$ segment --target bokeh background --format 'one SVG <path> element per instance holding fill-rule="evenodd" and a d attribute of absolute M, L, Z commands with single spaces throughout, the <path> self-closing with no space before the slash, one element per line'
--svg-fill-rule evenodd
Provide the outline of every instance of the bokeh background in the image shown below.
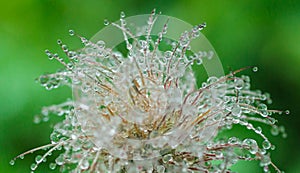
<path fill-rule="evenodd" d="M 118 20 L 120 11 L 124 11 L 128 16 L 132 15 L 149 13 L 154 8 L 166 15 L 173 16 L 195 25 L 207 21 L 207 27 L 203 32 L 215 48 L 222 62 L 226 72 L 250 65 L 255 65 L 259 66 L 259 72 L 253 74 L 250 70 L 242 73 L 252 76 L 252 88 L 270 92 L 274 103 L 269 107 L 284 110 L 289 109 L 291 114 L 278 116 L 280 123 L 284 125 L 288 134 L 288 138 L 284 139 L 280 137 L 270 137 L 277 148 L 272 154 L 273 161 L 287 173 L 295 173 L 300 172 L 300 107 L 299 103 L 300 93 L 300 1 L 294 0 L 249 0 L 239 1 L 207 0 L 155 0 L 151 1 L 131 0 L 118 1 L 114 0 L 16 0 L 14 1 L 2 1 L 0 7 L 0 153 L 0 173 L 17 173 L 30 172 L 30 166 L 36 154 L 27 155 L 24 160 L 18 160 L 14 166 L 9 165 L 9 161 L 15 156 L 29 149 L 48 143 L 53 124 L 61 119 L 54 116 L 49 122 L 38 124 L 33 123 L 33 116 L 39 113 L 43 106 L 62 102 L 71 97 L 71 90 L 64 87 L 50 91 L 45 90 L 35 82 L 35 78 L 46 72 L 53 72 L 62 67 L 59 63 L 49 61 L 44 52 L 46 48 L 62 54 L 55 41 L 59 38 L 75 49 L 80 48 L 81 44 L 78 39 L 68 36 L 68 29 L 74 29 L 78 33 L 89 38 L 104 26 L 102 21 L 106 18 L 112 21 Z M 247 173 L 262 172 L 257 162 L 249 163 L 242 162 L 235 166 L 234 170 Z M 51 172 L 47 163 L 43 163 L 36 172 Z M 238 133 L 243 134 L 244 132 L 241 128 Z"/>

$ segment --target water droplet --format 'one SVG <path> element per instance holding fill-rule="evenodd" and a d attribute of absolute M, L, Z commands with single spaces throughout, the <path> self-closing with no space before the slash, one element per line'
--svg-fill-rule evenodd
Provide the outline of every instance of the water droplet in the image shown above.
<path fill-rule="evenodd" d="M 262 143 L 263 148 L 267 150 L 271 148 L 271 144 L 268 140 L 264 140 Z"/>
<path fill-rule="evenodd" d="M 84 170 L 88 169 L 89 165 L 89 164 L 88 160 L 83 160 L 80 166 L 81 169 Z"/>
<path fill-rule="evenodd" d="M 257 108 L 260 110 L 267 110 L 267 106 L 265 104 L 261 103 L 262 104 L 259 104 Z"/>
<path fill-rule="evenodd" d="M 75 34 L 74 30 L 69 30 L 69 34 L 70 36 L 74 36 Z"/>
<path fill-rule="evenodd" d="M 169 162 L 172 158 L 172 155 L 170 154 L 166 154 L 168 155 L 164 155 L 162 159 L 163 162 L 165 163 Z"/>
<path fill-rule="evenodd" d="M 232 114 L 233 115 L 239 117 L 241 116 L 242 110 L 239 105 L 235 104 L 232 108 L 231 112 Z"/>
<path fill-rule="evenodd" d="M 62 42 L 59 38 L 57 41 L 58 46 L 59 45 L 63 44 L 62 43 Z"/>
<path fill-rule="evenodd" d="M 156 169 L 158 173 L 164 173 L 165 171 L 165 167 L 162 165 L 158 165 Z"/>
<path fill-rule="evenodd" d="M 260 165 L 263 166 L 268 166 L 271 162 L 270 156 L 268 155 L 263 155 L 261 159 Z"/>
<path fill-rule="evenodd" d="M 33 122 L 34 120 L 34 124 L 35 122 L 37 124 L 41 122 L 41 117 L 38 115 L 37 114 L 34 118 Z"/>
<path fill-rule="evenodd" d="M 12 159 L 9 163 L 10 165 L 14 165 L 15 163 L 14 159 L 13 161 Z"/>
<path fill-rule="evenodd" d="M 258 67 L 253 67 L 252 70 L 253 72 L 257 72 L 258 71 Z"/>
<path fill-rule="evenodd" d="M 59 165 L 63 165 L 64 163 L 64 159 L 63 155 L 58 156 L 55 160 L 56 164 Z"/>
<path fill-rule="evenodd" d="M 41 155 L 37 155 L 35 158 L 36 163 L 38 163 L 42 162 L 42 156 Z"/>
<path fill-rule="evenodd" d="M 121 10 L 120 17 L 123 18 L 126 16 L 124 12 L 122 11 Z"/>
<path fill-rule="evenodd" d="M 53 170 L 56 168 L 56 164 L 54 163 L 50 163 L 49 166 L 50 169 Z"/>
<path fill-rule="evenodd" d="M 262 133 L 262 128 L 260 127 L 258 127 L 255 129 L 255 133 L 260 134 Z"/>
<path fill-rule="evenodd" d="M 269 114 L 267 110 L 261 110 L 261 113 L 262 117 L 268 117 Z"/>
<path fill-rule="evenodd" d="M 105 42 L 101 40 L 99 40 L 96 44 L 98 45 L 96 46 L 100 46 L 98 47 L 102 49 L 105 48 Z"/>
<path fill-rule="evenodd" d="M 282 138 L 287 138 L 287 133 L 283 133 L 282 136 Z"/>
<path fill-rule="evenodd" d="M 104 21 L 104 25 L 106 26 L 110 24 L 110 23 L 106 18 Z"/>
<path fill-rule="evenodd" d="M 257 143 L 255 140 L 248 138 L 244 140 L 243 143 L 245 145 L 249 146 L 249 152 L 252 154 L 256 154 L 258 152 L 258 148 Z"/>
<path fill-rule="evenodd" d="M 286 115 L 290 114 L 290 112 L 291 111 L 287 110 L 285 112 Z"/>
<path fill-rule="evenodd" d="M 203 59 L 200 58 L 196 59 L 196 63 L 197 65 L 201 65 L 202 64 L 202 60 Z"/>
<path fill-rule="evenodd" d="M 238 78 L 234 80 L 235 85 L 235 89 L 239 90 L 243 88 L 244 84 L 244 83 L 243 79 Z"/>
<path fill-rule="evenodd" d="M 67 45 L 63 45 L 61 46 L 64 51 L 68 51 L 68 49 Z"/>
<path fill-rule="evenodd" d="M 32 163 L 30 167 L 31 169 L 33 171 L 37 168 L 37 164 L 33 163 L 33 165 Z"/>

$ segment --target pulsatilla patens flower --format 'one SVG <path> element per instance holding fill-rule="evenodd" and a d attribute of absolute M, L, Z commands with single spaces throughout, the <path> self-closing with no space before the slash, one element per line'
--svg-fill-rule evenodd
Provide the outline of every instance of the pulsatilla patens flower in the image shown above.
<path fill-rule="evenodd" d="M 159 173 L 168 172 L 231 172 L 230 167 L 240 160 L 259 160 L 261 165 L 266 172 L 273 170 L 279 171 L 270 158 L 269 150 L 274 148 L 260 126 L 254 127 L 253 122 L 270 125 L 272 134 L 286 136 L 283 127 L 278 127 L 272 115 L 281 111 L 267 109 L 266 103 L 271 102 L 269 95 L 250 90 L 250 78 L 236 75 L 249 67 L 234 71 L 226 75 L 216 77 L 210 75 L 205 82 L 200 83 L 195 77 L 194 71 L 203 63 L 216 57 L 214 50 L 208 50 L 193 52 L 190 44 L 202 35 L 200 31 L 207 25 L 200 24 L 180 34 L 176 41 L 165 37 L 166 33 L 173 29 L 168 26 L 172 19 L 167 17 L 162 19 L 153 11 L 145 20 L 146 24 L 139 27 L 135 25 L 135 32 L 129 29 L 129 24 L 122 12 L 120 22 L 109 24 L 106 20 L 105 24 L 118 29 L 122 33 L 124 44 L 111 46 L 104 40 L 90 41 L 70 30 L 70 35 L 79 37 L 84 45 L 82 49 L 75 51 L 70 50 L 59 39 L 58 43 L 68 57 L 64 59 L 46 50 L 49 59 L 56 59 L 66 68 L 53 74 L 42 75 L 38 80 L 48 90 L 64 85 L 71 86 L 73 93 L 73 99 L 61 104 L 43 108 L 42 115 L 35 117 L 35 121 L 47 120 L 50 112 L 66 117 L 63 121 L 55 125 L 50 144 L 29 151 L 17 157 L 22 157 L 26 154 L 41 149 L 47 149 L 46 154 L 36 156 L 36 162 L 30 166 L 33 171 L 55 150 L 62 150 L 61 154 L 49 166 L 54 170 L 58 165 L 61 172 L 155 172 Z M 255 132 L 262 140 L 258 140 L 245 137 L 241 139 L 235 137 L 221 138 L 217 135 L 226 129 L 230 129 L 237 124 L 251 131 Z M 155 24 L 161 20 L 166 19 L 156 36 L 152 34 Z"/>

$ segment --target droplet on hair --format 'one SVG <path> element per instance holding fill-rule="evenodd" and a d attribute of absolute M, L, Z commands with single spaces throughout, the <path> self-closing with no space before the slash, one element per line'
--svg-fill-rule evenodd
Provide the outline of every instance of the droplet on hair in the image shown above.
<path fill-rule="evenodd" d="M 69 30 L 69 34 L 70 36 L 74 36 L 75 34 L 74 30 Z"/>
<path fill-rule="evenodd" d="M 256 66 L 252 68 L 253 73 L 254 72 L 257 72 L 258 70 L 258 66 L 257 68 Z"/>

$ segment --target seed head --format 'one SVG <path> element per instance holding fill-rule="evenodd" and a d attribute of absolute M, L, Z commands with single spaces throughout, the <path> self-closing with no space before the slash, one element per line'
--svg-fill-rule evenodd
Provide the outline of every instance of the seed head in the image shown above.
<path fill-rule="evenodd" d="M 43 156 L 37 156 L 36 161 L 31 167 L 33 171 L 55 150 L 63 150 L 53 163 L 48 164 L 51 170 L 59 167 L 62 172 L 68 170 L 72 172 L 217 172 L 230 172 L 231 165 L 236 164 L 238 160 L 260 160 L 260 164 L 264 170 L 269 170 L 269 165 L 280 171 L 271 161 L 268 151 L 274 147 L 263 132 L 261 127 L 255 127 L 252 123 L 257 122 L 271 126 L 273 135 L 281 133 L 285 135 L 284 128 L 276 125 L 272 114 L 282 112 L 275 110 L 268 110 L 265 102 L 270 102 L 269 95 L 250 90 L 250 81 L 248 76 L 236 76 L 240 72 L 250 67 L 244 68 L 219 77 L 211 76 L 198 87 L 193 69 L 198 68 L 204 62 L 212 60 L 216 56 L 213 50 L 193 52 L 191 46 L 192 42 L 202 36 L 200 32 L 207 24 L 200 24 L 182 33 L 177 41 L 163 37 L 173 28 L 168 28 L 170 17 L 165 20 L 157 35 L 151 34 L 160 18 L 154 11 L 148 16 L 147 24 L 142 27 L 136 27 L 134 31 L 128 29 L 128 24 L 122 11 L 119 23 L 105 21 L 105 25 L 119 29 L 122 34 L 126 47 L 125 51 L 119 51 L 118 47 L 112 47 L 102 40 L 91 41 L 76 34 L 73 30 L 69 31 L 70 35 L 79 37 L 85 47 L 76 51 L 71 51 L 60 39 L 58 42 L 68 59 L 62 58 L 46 49 L 46 53 L 50 60 L 55 59 L 66 68 L 53 74 L 42 75 L 38 80 L 48 90 L 64 85 L 71 87 L 73 92 L 73 99 L 58 105 L 43 108 L 42 115 L 36 117 L 34 122 L 47 121 L 50 112 L 66 118 L 55 126 L 50 138 L 52 143 L 47 145 L 31 150 L 17 157 L 42 149 L 48 149 Z M 240 125 L 255 133 L 263 139 L 262 143 L 247 137 L 240 139 L 236 137 L 230 137 L 216 138 L 219 133 L 236 125 Z M 257 66 L 252 69 L 257 72 Z"/>

